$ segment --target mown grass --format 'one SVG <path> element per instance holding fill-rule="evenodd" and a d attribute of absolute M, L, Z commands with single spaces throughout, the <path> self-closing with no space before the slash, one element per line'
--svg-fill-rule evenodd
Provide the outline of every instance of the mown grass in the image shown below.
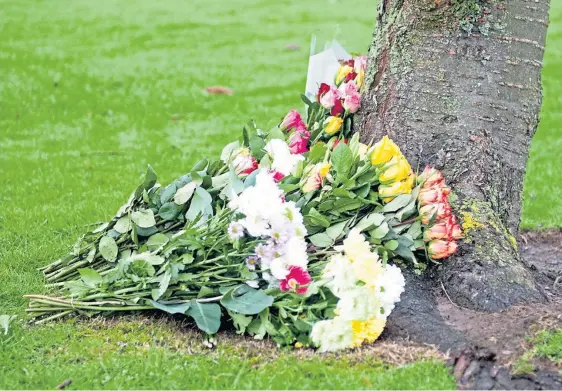
<path fill-rule="evenodd" d="M 302 107 L 298 96 L 304 87 L 311 33 L 323 40 L 336 37 L 349 51 L 364 52 L 370 42 L 376 10 L 373 0 L 349 0 L 344 3 L 331 0 L 288 1 L 248 0 L 209 2 L 204 0 L 178 1 L 38 1 L 32 3 L 0 0 L 0 149 L 0 313 L 24 315 L 24 293 L 41 292 L 43 282 L 36 268 L 61 255 L 90 223 L 109 219 L 136 185 L 148 162 L 154 166 L 163 184 L 181 174 L 203 155 L 217 155 L 224 144 L 236 137 L 243 123 L 252 118 L 264 129 L 276 123 L 288 109 Z M 377 361 L 339 362 L 321 357 L 301 359 L 286 353 L 257 365 L 222 345 L 215 351 L 191 353 L 184 347 L 200 343 L 201 336 L 148 326 L 126 330 L 126 326 L 94 327 L 88 322 L 65 322 L 39 327 L 23 327 L 18 323 L 0 341 L 0 388 L 51 388 L 71 376 L 75 388 L 452 388 L 455 382 L 441 363 L 424 362 L 393 369 Z M 560 47 L 556 43 L 562 41 L 562 7 L 554 2 L 544 73 L 545 102 L 541 127 L 533 143 L 525 191 L 524 227 L 562 225 L 560 145 Z M 205 94 L 204 88 L 215 84 L 233 88 L 233 96 Z M 301 50 L 286 50 L 288 44 L 300 45 Z"/>
<path fill-rule="evenodd" d="M 184 173 L 203 155 L 219 155 L 221 147 L 238 136 L 243 124 L 252 118 L 265 129 L 276 123 L 290 108 L 302 106 L 298 94 L 304 89 L 311 33 L 323 41 L 337 37 L 348 50 L 363 52 L 370 42 L 376 11 L 374 2 L 363 0 L 342 2 L 318 0 L 304 2 L 257 0 L 209 2 L 204 0 L 178 1 L 54 1 L 33 2 L 3 1 L 0 28 L 0 203 L 0 313 L 18 314 L 23 319 L 24 293 L 41 292 L 43 282 L 36 268 L 63 254 L 88 224 L 110 218 L 135 187 L 148 162 L 154 166 L 163 184 Z M 8 335 L 0 338 L 0 388 L 53 388 L 67 378 L 74 379 L 69 388 L 197 389 L 252 388 L 454 388 L 454 381 L 442 363 L 428 361 L 398 368 L 387 366 L 376 360 L 342 362 L 323 357 L 300 358 L 275 350 L 275 355 L 262 363 L 246 356 L 257 349 L 241 341 L 242 351 L 233 352 L 227 337 L 215 351 L 201 350 L 202 334 L 135 322 L 115 323 L 105 328 L 84 321 L 56 323 L 40 327 L 24 327 L 16 321 Z M 218 85 L 233 89 L 233 96 L 206 94 L 205 87 Z M 288 44 L 299 45 L 301 50 L 285 50 Z"/>

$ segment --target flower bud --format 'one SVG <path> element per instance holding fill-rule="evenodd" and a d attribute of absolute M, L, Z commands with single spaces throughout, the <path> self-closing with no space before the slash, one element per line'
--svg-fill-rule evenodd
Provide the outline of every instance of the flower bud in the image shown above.
<path fill-rule="evenodd" d="M 379 142 L 374 145 L 372 154 L 371 155 L 371 161 L 373 165 L 381 165 L 390 161 L 393 157 L 401 154 L 399 147 L 390 139 L 385 135 Z"/>
<path fill-rule="evenodd" d="M 324 130 L 326 134 L 330 135 L 330 136 L 335 134 L 340 131 L 341 128 L 343 123 L 343 119 L 338 117 L 333 116 L 329 116 L 324 122 Z"/>
<path fill-rule="evenodd" d="M 342 65 L 341 65 L 336 75 L 335 80 L 335 84 L 338 86 L 342 83 L 348 74 L 354 71 L 354 70 L 353 66 L 350 66 L 346 64 Z"/>
<path fill-rule="evenodd" d="M 434 185 L 441 187 L 445 187 L 443 174 L 439 171 L 427 165 L 423 172 L 418 176 L 418 182 L 422 184 L 424 188 L 428 188 Z"/>
<path fill-rule="evenodd" d="M 308 142 L 309 138 L 305 136 L 310 136 L 310 133 L 303 134 L 297 131 L 289 137 L 288 143 L 291 153 L 296 154 L 302 154 L 308 151 Z"/>
<path fill-rule="evenodd" d="M 427 188 L 425 187 L 420 190 L 418 198 L 419 201 L 422 206 L 434 203 L 439 203 L 447 201 L 447 197 L 450 192 L 449 188 L 445 186 L 441 187 L 435 185 Z"/>
<path fill-rule="evenodd" d="M 379 179 L 381 183 L 389 183 L 397 181 L 401 181 L 407 178 L 412 172 L 411 166 L 403 155 L 392 157 L 389 163 L 385 166 L 384 171 L 380 174 Z"/>
<path fill-rule="evenodd" d="M 397 181 L 390 185 L 383 185 L 379 186 L 379 196 L 383 202 L 387 203 L 393 200 L 397 196 L 403 194 L 410 194 L 412 190 L 411 181 L 406 180 L 404 181 Z"/>
<path fill-rule="evenodd" d="M 290 110 L 285 117 L 279 126 L 280 129 L 283 130 L 287 131 L 293 129 L 301 128 L 306 126 L 303 121 L 299 112 L 295 110 Z"/>
<path fill-rule="evenodd" d="M 446 258 L 452 255 L 456 252 L 457 248 L 457 243 L 454 241 L 436 240 L 432 240 L 428 245 L 428 254 L 431 258 L 436 260 Z"/>
<path fill-rule="evenodd" d="M 430 204 L 420 207 L 419 213 L 421 220 L 422 224 L 426 225 L 430 223 L 433 218 L 437 219 L 441 219 L 449 217 L 451 213 L 451 209 L 448 202 L 443 202 L 441 203 Z"/>
<path fill-rule="evenodd" d="M 317 96 L 317 100 L 320 104 L 324 108 L 329 110 L 333 108 L 339 98 L 339 92 L 336 88 L 325 83 L 321 83 Z"/>

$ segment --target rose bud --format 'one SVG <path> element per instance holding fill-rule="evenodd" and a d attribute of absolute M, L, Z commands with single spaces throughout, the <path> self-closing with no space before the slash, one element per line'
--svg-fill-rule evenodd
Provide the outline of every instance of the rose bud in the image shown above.
<path fill-rule="evenodd" d="M 275 182 L 279 182 L 280 181 L 285 177 L 285 175 L 277 171 L 273 170 L 269 170 L 268 173 L 271 174 Z"/>
<path fill-rule="evenodd" d="M 427 205 L 432 203 L 436 203 L 445 202 L 450 191 L 449 187 L 443 186 L 445 187 L 439 187 L 434 185 L 434 186 L 427 188 L 422 188 L 419 194 L 418 199 L 421 205 Z"/>
<path fill-rule="evenodd" d="M 290 151 L 294 154 L 300 154 L 308 152 L 308 138 L 306 135 L 299 132 L 294 132 L 289 138 L 288 143 Z"/>
<path fill-rule="evenodd" d="M 434 204 L 430 204 L 420 208 L 419 213 L 421 218 L 422 224 L 426 225 L 430 223 L 433 218 L 438 219 L 442 219 L 448 217 L 451 213 L 451 209 L 449 203 L 438 203 Z"/>
<path fill-rule="evenodd" d="M 428 250 L 428 254 L 431 258 L 436 260 L 446 258 L 452 255 L 456 252 L 457 248 L 457 243 L 454 241 L 434 240 L 429 242 L 427 250 Z"/>
<path fill-rule="evenodd" d="M 371 155 L 371 161 L 373 165 L 381 165 L 390 161 L 394 156 L 401 155 L 401 152 L 399 148 L 393 141 L 388 138 L 388 136 L 384 136 L 379 142 L 374 145 L 372 154 Z"/>
<path fill-rule="evenodd" d="M 332 116 L 330 116 L 325 120 L 323 124 L 324 128 L 324 132 L 330 136 L 340 131 L 341 128 L 343 123 L 343 119 L 338 117 Z"/>
<path fill-rule="evenodd" d="M 361 102 L 360 103 L 360 98 L 359 94 L 354 94 L 356 95 L 347 96 L 344 100 L 343 105 L 344 109 L 348 111 L 350 113 L 355 113 L 359 110 Z"/>
<path fill-rule="evenodd" d="M 327 163 L 319 163 L 315 165 L 308 168 L 307 171 L 303 177 L 304 181 L 302 188 L 303 193 L 308 193 L 320 189 L 323 180 L 326 176 L 331 168 L 331 164 Z"/>
<path fill-rule="evenodd" d="M 303 121 L 299 112 L 295 110 L 290 110 L 285 117 L 279 127 L 282 130 L 289 131 L 287 130 L 295 129 L 301 127 L 306 127 L 306 126 Z"/>
<path fill-rule="evenodd" d="M 333 108 L 339 98 L 339 91 L 335 87 L 327 85 L 326 83 L 322 83 L 320 86 L 317 97 L 317 99 L 321 106 L 329 110 Z"/>
<path fill-rule="evenodd" d="M 354 67 L 349 65 L 345 64 L 341 65 L 336 75 L 335 80 L 335 84 L 338 86 L 342 83 L 348 74 L 354 71 Z"/>
<path fill-rule="evenodd" d="M 334 116 L 339 116 L 343 114 L 345 110 L 343 106 L 343 104 L 342 99 L 336 99 L 335 103 L 330 112 L 331 115 Z"/>
<path fill-rule="evenodd" d="M 235 172 L 238 176 L 246 176 L 255 171 L 259 167 L 256 159 L 252 156 L 247 148 L 241 148 L 234 158 L 231 163 L 233 168 Z"/>
<path fill-rule="evenodd" d="M 407 181 L 399 181 L 395 182 L 391 185 L 383 185 L 379 186 L 379 196 L 383 202 L 387 203 L 393 200 L 397 196 L 403 194 L 411 194 L 412 188 L 411 181 L 405 180 Z"/>
<path fill-rule="evenodd" d="M 401 181 L 407 178 L 412 172 L 411 166 L 407 161 L 405 157 L 401 155 L 393 157 L 390 161 L 385 167 L 383 172 L 379 175 L 379 179 L 381 183 L 388 183 L 397 181 Z"/>
<path fill-rule="evenodd" d="M 458 240 L 463 238 L 463 235 L 462 230 L 460 225 L 456 224 L 454 224 L 451 231 L 451 237 L 454 239 Z"/>
<path fill-rule="evenodd" d="M 444 179 L 443 175 L 440 171 L 433 168 L 427 165 L 423 172 L 419 175 L 418 179 L 419 183 L 422 183 L 424 188 L 428 188 L 434 185 L 436 185 L 440 187 L 444 187 L 444 182 L 443 184 Z"/>

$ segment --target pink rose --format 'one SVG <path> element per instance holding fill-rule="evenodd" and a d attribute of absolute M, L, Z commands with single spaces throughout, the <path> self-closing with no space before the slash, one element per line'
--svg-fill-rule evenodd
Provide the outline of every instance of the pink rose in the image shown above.
<path fill-rule="evenodd" d="M 299 132 L 294 132 L 289 138 L 288 143 L 291 153 L 296 154 L 300 154 L 308 152 L 308 145 L 309 133 L 303 134 Z"/>
<path fill-rule="evenodd" d="M 280 129 L 284 130 L 288 130 L 304 126 L 306 125 L 304 123 L 299 112 L 295 110 L 290 110 L 285 117 L 280 125 L 279 124 Z"/>
<path fill-rule="evenodd" d="M 344 99 L 343 106 L 345 109 L 351 113 L 353 113 L 357 112 L 360 107 L 360 98 L 359 94 L 354 94 L 356 95 L 352 95 L 348 96 Z"/>
<path fill-rule="evenodd" d="M 339 91 L 335 87 L 327 85 L 326 83 L 322 83 L 319 90 L 317 98 L 320 105 L 327 109 L 332 109 L 336 103 L 339 97 Z"/>

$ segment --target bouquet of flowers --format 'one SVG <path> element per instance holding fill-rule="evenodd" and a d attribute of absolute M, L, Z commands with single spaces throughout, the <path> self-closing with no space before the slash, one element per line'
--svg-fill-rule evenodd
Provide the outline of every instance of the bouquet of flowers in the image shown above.
<path fill-rule="evenodd" d="M 320 84 L 315 100 L 302 96 L 307 108 L 305 117 L 292 109 L 274 129 L 264 131 L 251 122 L 245 126 L 240 140 L 226 145 L 218 160 L 202 159 L 185 175 L 164 187 L 157 183 L 157 176 L 149 165 L 142 185 L 137 188 L 111 221 L 82 236 L 67 255 L 42 268 L 51 295 L 27 295 L 30 301 L 28 312 L 40 323 L 75 313 L 86 315 L 158 309 L 173 314 L 180 313 L 192 317 L 202 331 L 214 335 L 223 324 L 230 324 L 239 332 L 259 338 L 270 337 L 280 345 L 317 346 L 324 352 L 353 347 L 376 340 L 384 328 L 386 319 L 398 301 L 405 285 L 400 267 L 411 267 L 420 274 L 426 267 L 427 259 L 437 261 L 456 252 L 456 241 L 463 236 L 448 203 L 449 190 L 440 171 L 428 167 L 419 175 L 415 174 L 397 145 L 387 137 L 372 145 L 363 144 L 352 131 L 354 114 L 360 106 L 359 90 L 364 78 L 366 56 L 342 61 L 333 81 Z"/>

